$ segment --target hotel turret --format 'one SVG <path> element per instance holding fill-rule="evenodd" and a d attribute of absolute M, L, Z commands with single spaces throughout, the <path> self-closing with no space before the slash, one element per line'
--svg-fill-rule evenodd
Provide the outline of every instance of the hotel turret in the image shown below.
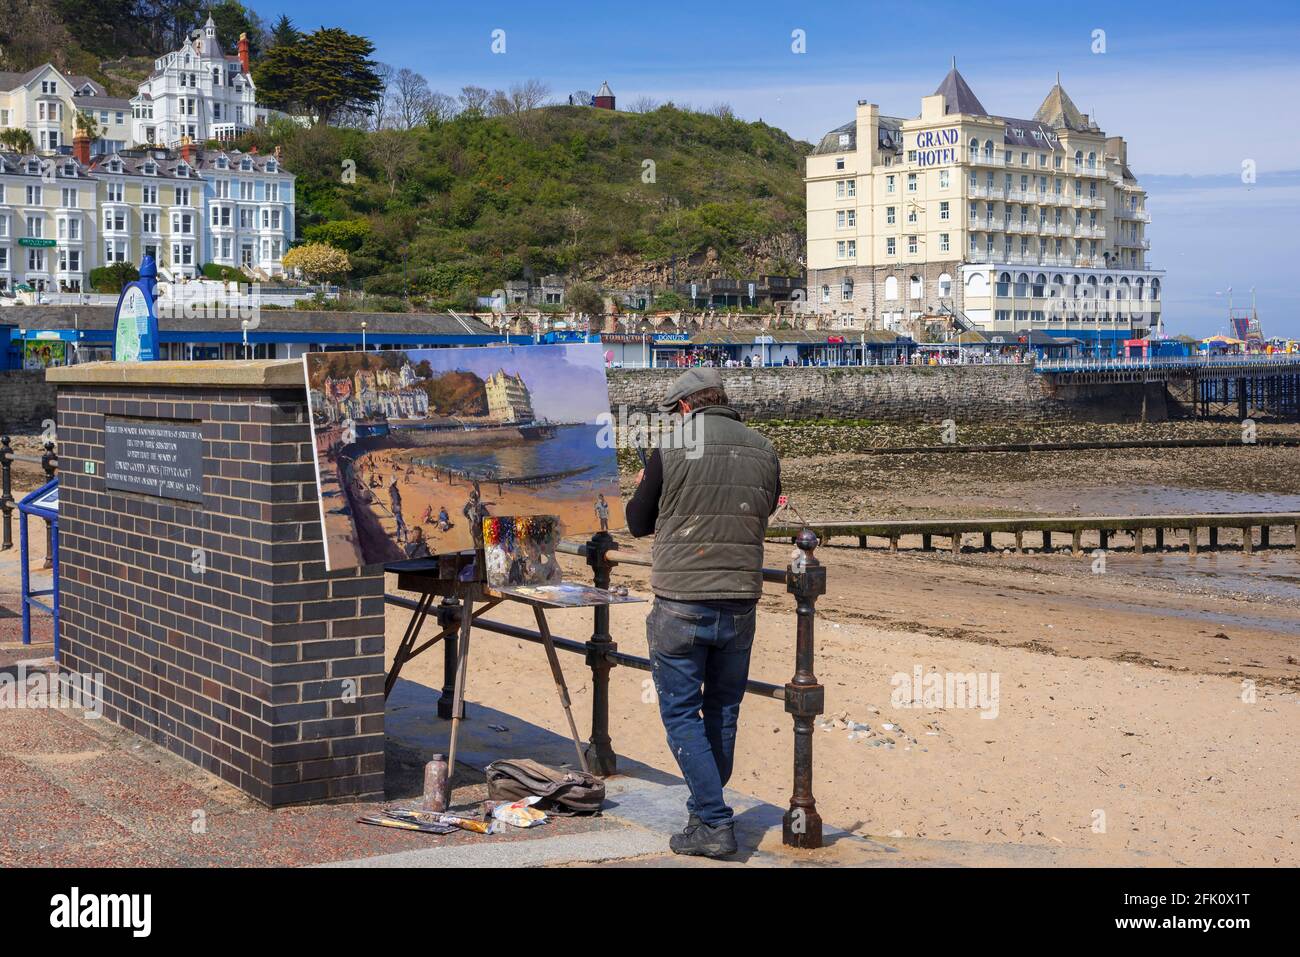
<path fill-rule="evenodd" d="M 933 94 L 922 98 L 918 118 L 882 116 L 877 105 L 859 100 L 855 119 L 825 135 L 807 160 L 808 300 L 831 326 L 914 331 L 921 325 L 989 334 L 1022 335 L 1034 330 L 1079 340 L 1087 352 L 1114 354 L 1124 339 L 1144 337 L 1159 326 L 1162 273 L 1148 262 L 1146 194 L 1131 171 L 1124 138 L 1107 135 L 1090 116 L 1079 111 L 1058 79 L 1031 120 L 995 115 L 986 109 L 954 64 Z"/>

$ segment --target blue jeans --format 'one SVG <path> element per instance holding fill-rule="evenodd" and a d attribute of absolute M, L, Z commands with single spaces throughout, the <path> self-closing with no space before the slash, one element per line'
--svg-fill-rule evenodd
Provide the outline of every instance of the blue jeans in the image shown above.
<path fill-rule="evenodd" d="M 723 799 L 723 789 L 731 775 L 739 710 L 747 681 L 756 620 L 756 601 L 678 602 L 656 597 L 647 621 L 647 634 L 659 707 L 669 746 L 689 787 L 688 810 L 712 827 L 731 823 L 733 812 Z"/>

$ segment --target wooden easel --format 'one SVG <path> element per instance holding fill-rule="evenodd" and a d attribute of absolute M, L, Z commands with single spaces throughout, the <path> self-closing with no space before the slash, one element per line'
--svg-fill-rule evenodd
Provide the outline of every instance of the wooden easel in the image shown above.
<path fill-rule="evenodd" d="M 580 766 L 586 773 L 589 768 L 572 713 L 570 697 L 542 604 L 519 597 L 495 592 L 482 579 L 484 564 L 482 552 L 467 551 L 425 559 L 414 559 L 385 565 L 385 571 L 398 573 L 398 590 L 418 592 L 420 596 L 396 653 L 385 683 L 385 697 L 389 694 L 406 662 L 453 635 L 457 635 L 448 765 L 449 769 L 446 800 L 450 804 L 451 782 L 454 772 L 460 725 L 464 712 L 464 695 L 473 621 L 506 600 L 531 606 L 561 704 L 565 714 Z M 439 633 L 417 647 L 416 643 L 434 602 L 438 598 L 460 602 L 459 622 L 445 622 Z"/>

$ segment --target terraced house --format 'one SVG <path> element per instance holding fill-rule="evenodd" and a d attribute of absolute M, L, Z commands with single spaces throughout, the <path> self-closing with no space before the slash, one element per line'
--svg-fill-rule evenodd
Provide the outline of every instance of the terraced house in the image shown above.
<path fill-rule="evenodd" d="M 1126 143 L 1077 109 L 1058 79 L 1031 120 L 993 115 L 978 98 L 954 65 L 932 96 L 923 97 L 919 117 L 885 117 L 876 104 L 860 100 L 855 120 L 826 134 L 806 162 L 809 297 L 816 309 L 846 328 L 903 329 L 929 317 L 944 317 L 956 328 L 1017 335 L 1035 330 L 1077 338 L 1101 353 L 1113 353 L 1124 339 L 1144 337 L 1159 324 L 1162 275 L 1148 260 L 1146 194 L 1129 167 Z"/>
<path fill-rule="evenodd" d="M 22 283 L 36 290 L 59 290 L 80 291 L 87 288 L 96 240 L 96 181 L 73 158 L 0 153 L 0 289 L 10 289 Z"/>
<path fill-rule="evenodd" d="M 159 148 L 124 150 L 91 157 L 87 137 L 79 136 L 72 155 L 0 154 L 0 290 L 24 286 L 37 291 L 77 292 L 90 290 L 90 270 L 117 262 L 139 264 L 145 255 L 153 256 L 166 280 L 196 278 L 208 262 L 240 268 L 251 280 L 283 275 L 282 258 L 294 236 L 295 208 L 294 177 L 280 166 L 279 159 L 231 151 L 202 151 L 186 143 L 177 151 Z"/>

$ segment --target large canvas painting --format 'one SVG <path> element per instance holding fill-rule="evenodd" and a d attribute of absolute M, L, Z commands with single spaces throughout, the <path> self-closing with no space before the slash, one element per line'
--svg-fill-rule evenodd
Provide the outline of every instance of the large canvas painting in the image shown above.
<path fill-rule="evenodd" d="M 483 520 L 491 516 L 555 515 L 561 535 L 574 538 L 623 524 L 615 450 L 597 441 L 603 430 L 597 417 L 609 411 L 603 354 L 598 344 L 469 347 L 404 351 L 308 353 L 304 359 L 315 438 L 316 467 L 327 567 L 332 570 L 483 547 Z"/>

